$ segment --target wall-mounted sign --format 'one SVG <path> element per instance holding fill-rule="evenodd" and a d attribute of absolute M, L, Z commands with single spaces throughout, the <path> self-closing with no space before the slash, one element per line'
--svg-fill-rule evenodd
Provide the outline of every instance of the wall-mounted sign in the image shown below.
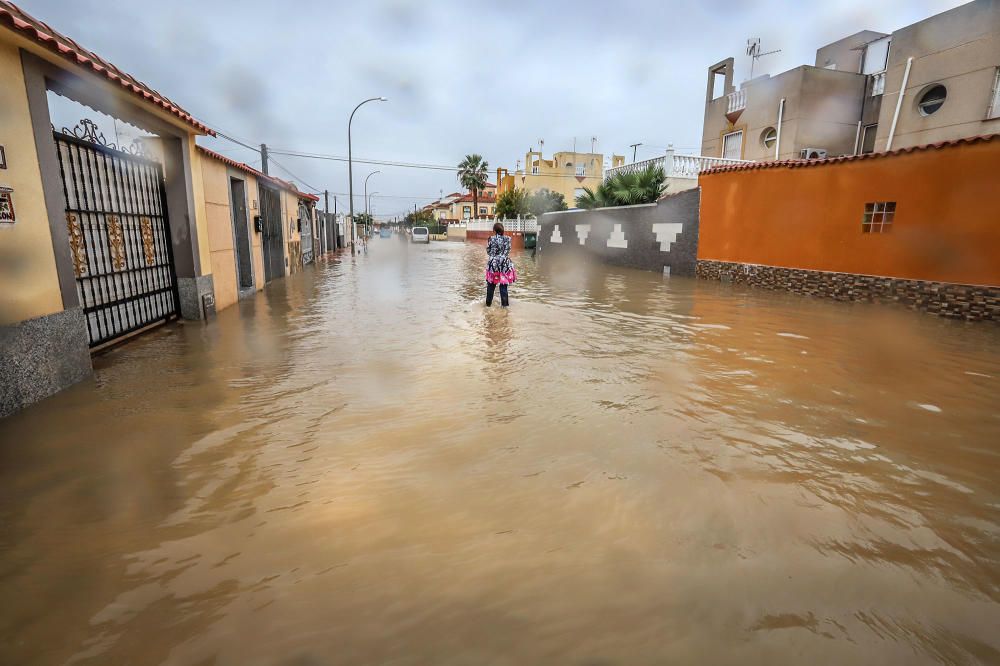
<path fill-rule="evenodd" d="M 14 189 L 6 186 L 0 186 L 0 224 L 14 224 L 16 220 L 12 196 Z"/>
<path fill-rule="evenodd" d="M 7 169 L 7 164 L 4 146 L 0 145 L 0 169 Z"/>

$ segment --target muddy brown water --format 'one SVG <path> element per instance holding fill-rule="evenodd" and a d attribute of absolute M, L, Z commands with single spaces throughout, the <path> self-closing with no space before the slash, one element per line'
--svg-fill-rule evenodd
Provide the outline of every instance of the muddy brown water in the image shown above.
<path fill-rule="evenodd" d="M 0 664 L 35 664 L 864 664 L 999 663 L 1000 650 L 1000 327 L 947 321 L 891 307 L 843 304 L 660 275 L 520 255 L 510 310 L 481 306 L 482 246 L 441 243 L 418 247 L 375 238 L 367 256 L 341 256 L 271 285 L 257 297 L 222 312 L 214 323 L 167 326 L 98 359 L 94 378 L 0 423 Z"/>

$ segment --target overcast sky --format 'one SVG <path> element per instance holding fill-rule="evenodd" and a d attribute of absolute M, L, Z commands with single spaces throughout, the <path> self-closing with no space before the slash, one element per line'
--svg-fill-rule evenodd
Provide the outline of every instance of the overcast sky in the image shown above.
<path fill-rule="evenodd" d="M 497 166 L 510 167 L 543 138 L 547 158 L 553 150 L 588 149 L 596 135 L 598 152 L 630 154 L 629 143 L 641 142 L 638 159 L 660 155 L 668 144 L 695 153 L 700 145 L 707 67 L 731 55 L 737 58 L 737 83 L 748 75 L 747 37 L 761 37 L 764 50 L 782 50 L 759 61 L 757 72 L 777 73 L 801 64 L 813 64 L 816 48 L 864 28 L 888 32 L 963 3 L 950 0 L 829 0 L 823 4 L 798 0 L 667 2 L 551 1 L 537 2 L 357 1 L 172 0 L 168 2 L 76 0 L 21 0 L 20 6 L 164 94 L 204 122 L 253 144 L 340 156 L 347 155 L 346 124 L 351 109 L 364 98 L 383 95 L 391 101 L 366 105 L 354 118 L 354 157 L 453 165 L 469 152 L 482 153 L 494 174 Z M 378 216 L 394 215 L 459 188 L 453 172 L 356 165 L 354 182 L 359 190 L 365 175 L 376 169 L 383 171 L 369 180 Z M 347 192 L 347 169 L 344 163 L 277 156 L 301 187 Z M 225 140 L 198 140 L 240 161 L 259 166 L 259 155 Z M 290 177 L 272 163 L 272 174 Z"/>

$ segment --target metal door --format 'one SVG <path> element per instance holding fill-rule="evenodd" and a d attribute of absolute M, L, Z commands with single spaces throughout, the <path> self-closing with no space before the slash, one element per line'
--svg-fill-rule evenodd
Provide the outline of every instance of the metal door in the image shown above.
<path fill-rule="evenodd" d="M 240 291 L 253 289 L 252 259 L 247 213 L 245 190 L 245 181 L 231 177 L 230 181 L 231 189 L 231 206 L 233 221 L 238 283 Z"/>
<path fill-rule="evenodd" d="M 280 198 L 279 190 L 260 184 L 259 193 L 262 233 L 262 245 L 265 270 L 265 281 L 268 282 L 284 275 L 284 249 L 283 242 Z"/>
<path fill-rule="evenodd" d="M 90 347 L 101 345 L 153 324 L 178 317 L 178 298 L 162 169 L 159 163 L 56 131 L 54 135 L 65 197 L 67 228 L 79 299 L 87 322 Z"/>
<path fill-rule="evenodd" d="M 326 223 L 327 248 L 329 252 L 337 249 L 336 230 L 336 222 L 334 214 L 327 213 L 326 215 L 325 213 Z"/>

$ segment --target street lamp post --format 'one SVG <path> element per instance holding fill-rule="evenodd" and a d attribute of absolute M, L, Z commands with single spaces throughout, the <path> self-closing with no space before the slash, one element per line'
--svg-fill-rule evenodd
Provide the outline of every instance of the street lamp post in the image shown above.
<path fill-rule="evenodd" d="M 374 225 L 374 210 L 371 203 L 371 198 L 379 193 L 376 191 L 368 194 L 368 217 L 371 221 L 372 225 Z"/>
<path fill-rule="evenodd" d="M 373 97 L 363 101 L 356 106 L 349 117 L 348 132 L 348 149 L 349 157 L 348 161 L 349 167 L 349 208 L 351 224 L 352 242 L 352 255 L 356 255 L 355 238 L 355 228 L 353 204 L 353 181 L 352 154 L 351 127 L 354 115 L 361 106 L 369 102 L 376 101 L 388 101 L 386 97 Z"/>
<path fill-rule="evenodd" d="M 370 177 L 376 174 L 381 173 L 381 171 L 377 170 L 372 172 L 366 176 L 364 184 L 364 196 L 363 201 L 365 205 L 366 217 L 368 213 L 369 201 L 367 191 L 367 184 Z M 367 216 L 365 224 L 367 230 L 368 221 Z"/>

